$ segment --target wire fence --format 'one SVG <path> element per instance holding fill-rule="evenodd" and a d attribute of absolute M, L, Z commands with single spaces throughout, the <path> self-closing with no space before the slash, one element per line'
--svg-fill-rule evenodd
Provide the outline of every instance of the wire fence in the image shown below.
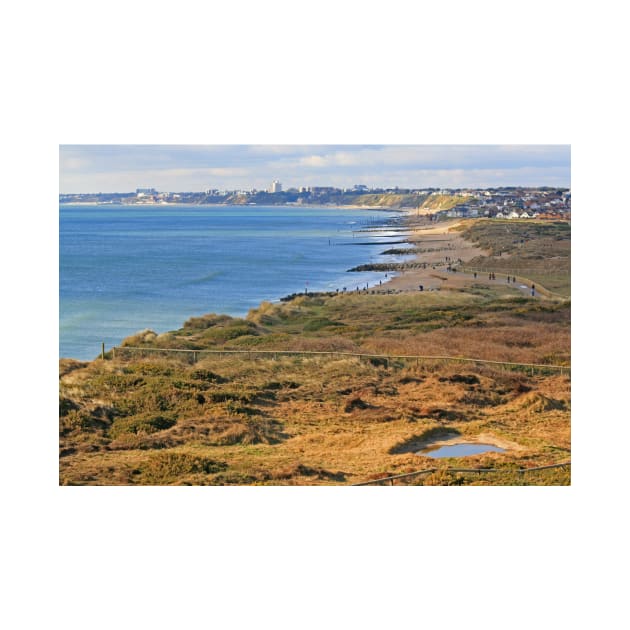
<path fill-rule="evenodd" d="M 434 468 L 397 475 L 389 476 L 354 484 L 351 486 L 386 485 L 395 485 L 396 481 L 401 482 L 422 476 L 431 474 L 436 472 L 472 474 L 499 473 L 507 474 L 514 473 L 521 475 L 534 472 L 559 468 L 570 467 L 571 461 L 548 465 L 529 468 L 512 469 L 504 468 Z"/>
<path fill-rule="evenodd" d="M 523 363 L 489 360 L 476 358 L 433 355 L 395 355 L 355 353 L 332 351 L 255 350 L 219 350 L 162 348 L 135 346 L 114 346 L 111 351 L 112 359 L 124 358 L 127 353 L 134 355 L 169 355 L 186 357 L 191 363 L 195 363 L 204 357 L 215 357 L 238 356 L 252 360 L 257 358 L 276 359 L 283 357 L 300 357 L 309 358 L 326 357 L 335 359 L 350 358 L 367 361 L 373 364 L 388 367 L 400 364 L 405 366 L 409 365 L 432 362 L 443 363 L 466 363 L 479 366 L 486 365 L 493 366 L 503 369 L 510 369 L 528 371 L 532 373 L 551 373 L 570 374 L 571 366 L 562 365 Z M 102 345 L 101 358 L 106 359 L 104 345 Z"/>

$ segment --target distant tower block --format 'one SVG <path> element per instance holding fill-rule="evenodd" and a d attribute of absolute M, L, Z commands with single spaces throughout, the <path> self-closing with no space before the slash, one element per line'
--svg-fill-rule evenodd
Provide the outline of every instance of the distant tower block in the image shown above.
<path fill-rule="evenodd" d="M 157 193 L 156 189 L 152 188 L 137 188 L 136 191 L 136 196 L 138 196 L 153 195 Z"/>
<path fill-rule="evenodd" d="M 282 186 L 279 180 L 274 180 L 271 185 L 270 192 L 273 193 L 278 193 L 282 191 Z"/>

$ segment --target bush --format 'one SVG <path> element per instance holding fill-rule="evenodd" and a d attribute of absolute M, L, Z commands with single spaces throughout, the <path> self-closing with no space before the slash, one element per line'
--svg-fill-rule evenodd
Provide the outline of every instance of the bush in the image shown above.
<path fill-rule="evenodd" d="M 222 383 L 226 380 L 219 375 L 209 370 L 205 369 L 194 369 L 190 374 L 191 378 L 208 382 L 217 383 Z"/>
<path fill-rule="evenodd" d="M 186 329 L 206 329 L 220 324 L 225 325 L 235 320 L 227 315 L 219 315 L 212 313 L 198 317 L 191 317 L 184 323 L 183 328 Z"/>
<path fill-rule="evenodd" d="M 140 332 L 126 338 L 122 341 L 121 345 L 122 347 L 129 346 L 140 346 L 149 343 L 154 342 L 158 335 L 153 331 L 149 329 Z"/>
<path fill-rule="evenodd" d="M 339 327 L 344 325 L 340 322 L 336 322 L 326 318 L 316 318 L 306 322 L 303 327 L 304 332 L 315 332 L 320 330 L 324 328 L 335 327 Z"/>
<path fill-rule="evenodd" d="M 347 413 L 349 413 L 357 409 L 367 409 L 371 407 L 371 405 L 363 400 L 359 396 L 354 397 L 347 402 L 343 410 Z"/>
<path fill-rule="evenodd" d="M 88 411 L 77 409 L 69 409 L 62 416 L 61 413 L 59 422 L 60 428 L 60 432 L 64 434 L 77 429 L 83 430 L 91 428 L 101 423 L 94 420 Z"/>
<path fill-rule="evenodd" d="M 258 444 L 276 444 L 286 437 L 282 432 L 282 425 L 277 421 L 258 418 L 249 418 L 241 422 L 235 422 L 231 423 L 219 434 L 213 439 L 213 443 L 219 445 L 228 445 L 241 444 L 245 445 Z"/>
<path fill-rule="evenodd" d="M 170 428 L 176 424 L 175 419 L 162 415 L 148 415 L 133 416 L 115 419 L 109 431 L 110 437 L 115 439 L 123 434 L 149 434 Z"/>
<path fill-rule="evenodd" d="M 180 477 L 191 474 L 210 474 L 227 469 L 227 464 L 203 456 L 186 453 L 170 452 L 161 452 L 151 456 L 140 465 L 139 469 L 145 483 L 154 484 L 164 484 L 176 481 Z"/>
<path fill-rule="evenodd" d="M 59 416 L 62 417 L 67 415 L 70 411 L 79 409 L 79 406 L 73 401 L 69 399 L 59 396 Z"/>

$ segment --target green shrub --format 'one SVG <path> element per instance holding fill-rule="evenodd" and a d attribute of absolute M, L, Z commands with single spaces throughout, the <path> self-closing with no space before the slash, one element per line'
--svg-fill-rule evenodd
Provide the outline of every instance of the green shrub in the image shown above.
<path fill-rule="evenodd" d="M 315 332 L 320 330 L 324 328 L 335 327 L 341 327 L 345 325 L 340 322 L 333 321 L 327 318 L 315 318 L 305 323 L 303 328 L 304 332 Z"/>
<path fill-rule="evenodd" d="M 246 336 L 255 336 L 257 332 L 255 324 L 240 320 L 236 320 L 228 326 L 217 326 L 205 330 L 201 336 L 204 342 L 221 343 L 241 337 Z"/>
<path fill-rule="evenodd" d="M 252 399 L 252 394 L 245 392 L 223 391 L 211 392 L 207 394 L 207 398 L 212 402 L 233 402 L 250 403 Z"/>
<path fill-rule="evenodd" d="M 110 437 L 114 439 L 125 433 L 142 434 L 149 434 L 170 428 L 177 423 L 173 418 L 162 415 L 152 415 L 148 414 L 144 415 L 127 417 L 120 417 L 115 419 L 110 428 L 109 433 Z"/>
<path fill-rule="evenodd" d="M 122 347 L 129 346 L 136 347 L 155 342 L 157 335 L 155 332 L 149 329 L 145 330 L 137 333 L 124 339 L 121 344 Z"/>
<path fill-rule="evenodd" d="M 219 315 L 212 313 L 197 317 L 191 317 L 184 323 L 183 328 L 186 329 L 205 329 L 220 325 L 224 325 L 233 321 L 233 318 L 227 315 Z"/>
<path fill-rule="evenodd" d="M 88 429 L 95 426 L 95 421 L 89 412 L 75 408 L 70 408 L 62 415 L 60 414 L 59 424 L 61 433 L 64 434 L 77 429 Z"/>
<path fill-rule="evenodd" d="M 154 484 L 166 484 L 176 481 L 180 477 L 192 474 L 210 474 L 226 470 L 228 464 L 202 456 L 186 453 L 170 452 L 155 453 L 142 463 L 139 467 L 143 483 Z"/>
<path fill-rule="evenodd" d="M 59 396 L 59 416 L 62 417 L 67 415 L 70 411 L 79 409 L 79 406 L 73 401 L 69 399 Z"/>
<path fill-rule="evenodd" d="M 197 368 L 191 371 L 190 377 L 194 379 L 214 383 L 222 383 L 226 380 L 219 375 L 215 373 L 210 370 Z"/>

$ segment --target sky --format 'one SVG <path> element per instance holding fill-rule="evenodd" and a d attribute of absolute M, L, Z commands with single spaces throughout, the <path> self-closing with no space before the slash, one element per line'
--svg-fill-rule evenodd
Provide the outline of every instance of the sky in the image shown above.
<path fill-rule="evenodd" d="M 511 186 L 547 186 L 570 187 L 571 145 L 267 145 L 59 145 L 59 193 L 131 192 L 138 188 L 154 188 L 162 192 L 200 191 L 208 189 L 268 189 L 273 180 L 279 180 L 285 188 L 307 186 L 334 186 L 343 188 L 361 184 L 371 187 L 388 187 L 414 188 L 437 187 L 449 188 Z"/>

